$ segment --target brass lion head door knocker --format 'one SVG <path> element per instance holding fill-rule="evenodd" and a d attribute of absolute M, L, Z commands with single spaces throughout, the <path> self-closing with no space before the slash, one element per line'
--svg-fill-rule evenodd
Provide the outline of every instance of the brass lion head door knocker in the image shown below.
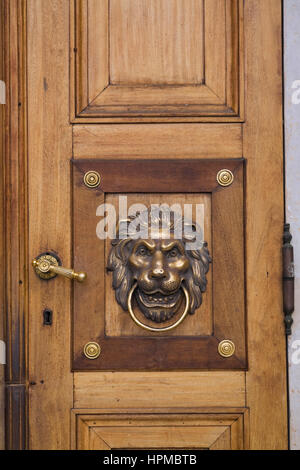
<path fill-rule="evenodd" d="M 170 330 L 178 326 L 188 314 L 193 314 L 202 302 L 202 295 L 206 289 L 207 281 L 206 277 L 211 259 L 206 243 L 202 239 L 199 227 L 193 222 L 187 224 L 182 216 L 169 210 L 163 210 L 156 211 L 144 211 L 124 221 L 120 221 L 117 236 L 111 243 L 112 247 L 109 255 L 107 269 L 113 272 L 113 280 L 112 284 L 117 302 L 126 310 L 137 325 L 149 331 L 162 332 Z M 140 320 L 134 312 L 134 305 L 142 315 L 151 325 L 147 324 Z M 158 327 L 154 325 L 168 323 L 167 326 Z M 172 317 L 175 321 L 170 324 Z"/>

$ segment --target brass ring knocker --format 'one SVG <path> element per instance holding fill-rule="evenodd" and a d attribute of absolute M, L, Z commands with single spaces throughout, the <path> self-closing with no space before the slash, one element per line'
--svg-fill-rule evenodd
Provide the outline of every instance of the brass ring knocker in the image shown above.
<path fill-rule="evenodd" d="M 154 332 L 164 332 L 169 331 L 175 328 L 181 324 L 187 315 L 189 311 L 190 301 L 189 295 L 187 290 L 182 284 L 183 293 L 184 291 L 186 301 L 186 305 L 183 313 L 179 319 L 173 324 L 166 327 L 158 328 L 151 327 L 143 323 L 137 319 L 133 311 L 131 303 L 133 293 L 137 286 L 137 283 L 135 283 L 129 292 L 127 306 L 128 304 L 128 310 L 132 319 L 137 325 L 146 330 Z"/>

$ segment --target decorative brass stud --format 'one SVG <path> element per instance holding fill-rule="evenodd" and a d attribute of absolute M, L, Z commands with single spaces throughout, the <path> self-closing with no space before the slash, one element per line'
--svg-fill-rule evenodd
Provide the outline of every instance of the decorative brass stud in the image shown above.
<path fill-rule="evenodd" d="M 218 351 L 221 356 L 226 358 L 230 357 L 234 354 L 235 350 L 235 346 L 233 342 L 230 340 L 224 340 L 220 342 L 218 346 Z"/>
<path fill-rule="evenodd" d="M 50 271 L 50 267 L 53 266 L 58 267 L 59 265 L 57 259 L 53 256 L 49 254 L 44 254 L 39 256 L 31 262 L 36 273 L 41 279 L 48 280 L 54 278 L 57 274 L 54 272 Z"/>
<path fill-rule="evenodd" d="M 84 176 L 84 183 L 87 187 L 92 188 L 98 187 L 100 184 L 101 178 L 100 174 L 96 171 L 88 171 Z"/>
<path fill-rule="evenodd" d="M 231 185 L 234 179 L 234 175 L 233 174 L 230 170 L 226 169 L 223 169 L 219 171 L 217 175 L 217 180 L 218 184 L 225 187 Z"/>
<path fill-rule="evenodd" d="M 92 359 L 96 359 L 100 356 L 101 350 L 101 348 L 99 344 L 95 342 L 89 342 L 85 344 L 84 349 L 84 355 L 89 359 L 94 360 Z"/>

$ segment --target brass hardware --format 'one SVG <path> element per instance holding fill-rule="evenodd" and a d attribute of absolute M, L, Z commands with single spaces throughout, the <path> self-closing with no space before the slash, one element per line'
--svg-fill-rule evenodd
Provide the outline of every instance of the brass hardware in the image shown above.
<path fill-rule="evenodd" d="M 221 356 L 226 358 L 230 357 L 234 354 L 235 350 L 235 346 L 233 342 L 230 340 L 224 340 L 220 342 L 218 346 L 218 351 Z"/>
<path fill-rule="evenodd" d="M 101 178 L 100 174 L 96 171 L 88 171 L 84 176 L 84 183 L 87 187 L 92 188 L 98 187 L 100 184 Z"/>
<path fill-rule="evenodd" d="M 95 342 L 88 342 L 84 347 L 84 355 L 89 359 L 96 359 L 100 356 L 101 350 L 101 348 L 99 344 Z"/>
<path fill-rule="evenodd" d="M 217 175 L 217 180 L 218 184 L 225 187 L 231 185 L 234 179 L 234 175 L 233 174 L 230 170 L 226 169 L 223 169 L 219 171 Z"/>
<path fill-rule="evenodd" d="M 70 268 L 65 268 L 59 265 L 58 260 L 53 256 L 49 254 L 42 254 L 32 261 L 32 264 L 37 275 L 42 279 L 47 280 L 56 277 L 58 274 L 77 281 L 82 283 L 86 279 L 87 275 L 83 272 L 76 272 Z"/>
<path fill-rule="evenodd" d="M 183 285 L 182 288 L 185 295 L 186 305 L 183 313 L 179 319 L 171 325 L 167 327 L 157 328 L 148 326 L 137 319 L 133 311 L 131 303 L 132 303 L 132 297 L 133 293 L 137 286 L 136 282 L 133 287 L 131 289 L 128 296 L 128 310 L 132 319 L 137 325 L 146 330 L 154 332 L 164 332 L 172 330 L 181 324 L 189 312 L 190 302 L 189 295 L 187 290 Z"/>
<path fill-rule="evenodd" d="M 176 237 L 175 227 L 182 226 L 182 233 L 185 233 L 186 227 L 193 228 L 195 240 L 198 234 L 196 224 L 192 222 L 187 223 L 180 215 L 174 213 L 171 218 L 168 212 L 169 222 L 167 227 L 159 229 L 154 239 L 134 239 L 128 231 L 128 226 L 135 218 L 119 221 L 119 227 L 116 239 L 111 242 L 112 246 L 108 258 L 107 269 L 113 273 L 113 280 L 112 285 L 115 292 L 116 301 L 120 304 L 124 311 L 128 311 L 133 321 L 141 327 L 153 332 L 168 331 L 178 326 L 188 314 L 194 314 L 202 302 L 202 296 L 206 289 L 207 281 L 206 277 L 211 259 L 206 242 L 200 242 L 199 247 L 192 252 L 188 249 L 187 245 L 192 239 L 185 236 L 181 239 Z M 175 324 L 162 328 L 151 327 L 136 319 L 132 309 L 132 296 L 136 300 L 139 311 L 146 319 L 156 323 L 170 322 L 171 318 L 180 312 L 185 301 L 185 312 Z M 149 227 L 149 210 L 139 213 L 139 223 L 143 230 Z M 153 216 L 158 226 L 164 224 L 167 219 L 161 209 L 158 214 Z M 166 239 L 164 229 L 169 233 Z"/>
<path fill-rule="evenodd" d="M 294 291 L 295 276 L 294 267 L 294 254 L 293 247 L 291 243 L 292 239 L 292 236 L 290 232 L 290 224 L 284 224 L 283 245 L 282 249 L 283 263 L 283 305 L 284 317 L 285 329 L 286 335 L 291 335 L 292 331 L 291 330 L 293 322 L 292 316 L 294 311 L 294 300 L 295 296 Z"/>

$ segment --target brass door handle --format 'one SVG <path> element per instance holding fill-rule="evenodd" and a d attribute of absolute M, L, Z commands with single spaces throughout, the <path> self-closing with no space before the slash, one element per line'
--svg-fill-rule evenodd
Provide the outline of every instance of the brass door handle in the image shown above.
<path fill-rule="evenodd" d="M 86 279 L 87 275 L 85 272 L 76 272 L 71 268 L 67 268 L 60 266 L 60 261 L 58 257 L 53 254 L 49 253 L 45 253 L 40 255 L 32 261 L 32 265 L 36 273 L 41 279 L 46 280 L 56 277 L 57 275 L 61 275 L 73 280 L 80 282 L 82 282 Z"/>

